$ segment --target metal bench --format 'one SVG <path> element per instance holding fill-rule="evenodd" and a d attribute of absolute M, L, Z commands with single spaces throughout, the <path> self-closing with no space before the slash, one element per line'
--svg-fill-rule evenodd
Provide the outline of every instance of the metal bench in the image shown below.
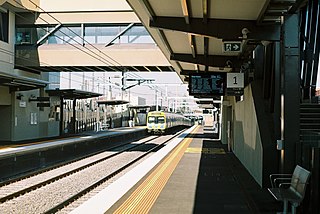
<path fill-rule="evenodd" d="M 270 176 L 271 186 L 273 187 L 267 189 L 277 201 L 283 201 L 284 204 L 283 209 L 283 213 L 286 214 L 288 213 L 288 203 L 291 202 L 291 213 L 294 214 L 296 213 L 296 209 L 304 198 L 307 184 L 310 176 L 310 172 L 298 165 L 297 165 L 294 170 L 293 174 L 271 174 Z"/>

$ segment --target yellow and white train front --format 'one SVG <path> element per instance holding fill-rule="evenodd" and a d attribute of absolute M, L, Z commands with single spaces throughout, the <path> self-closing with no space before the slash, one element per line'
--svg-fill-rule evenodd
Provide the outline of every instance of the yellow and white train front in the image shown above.
<path fill-rule="evenodd" d="M 159 133 L 164 133 L 167 127 L 166 121 L 166 117 L 164 113 L 162 112 L 151 112 L 148 114 L 147 121 L 147 129 L 150 134 L 150 132 Z"/>

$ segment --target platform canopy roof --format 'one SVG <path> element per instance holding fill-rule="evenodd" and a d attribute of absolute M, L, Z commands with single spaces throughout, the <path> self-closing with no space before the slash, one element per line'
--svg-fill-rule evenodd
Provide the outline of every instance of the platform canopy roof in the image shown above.
<path fill-rule="evenodd" d="M 138 105 L 134 106 L 129 106 L 129 108 L 134 109 L 144 109 L 151 108 L 151 106 L 149 105 Z"/>
<path fill-rule="evenodd" d="M 1 72 L 0 73 L 0 85 L 9 87 L 11 91 L 24 91 L 31 90 L 39 88 L 42 88 L 46 87 L 49 82 L 41 80 L 34 78 L 19 76 L 18 75 Z"/>
<path fill-rule="evenodd" d="M 129 102 L 130 101 L 122 100 L 99 100 L 97 101 L 98 105 L 106 104 L 104 105 L 117 105 L 128 104 Z"/>
<path fill-rule="evenodd" d="M 196 1 L 190 0 L 126 0 L 133 9 L 146 27 L 156 42 L 181 78 L 183 81 L 190 72 L 215 71 L 226 72 L 232 70 L 239 71 L 242 65 L 248 62 L 252 56 L 252 51 L 257 44 L 261 44 L 264 41 L 280 41 L 280 23 L 282 14 L 293 13 L 307 1 L 303 0 L 200 0 Z"/>
<path fill-rule="evenodd" d="M 60 97 L 66 99 L 84 99 L 96 97 L 102 96 L 102 94 L 98 93 L 91 92 L 78 90 L 74 89 L 54 89 L 50 90 L 46 90 L 49 96 L 55 96 Z"/>

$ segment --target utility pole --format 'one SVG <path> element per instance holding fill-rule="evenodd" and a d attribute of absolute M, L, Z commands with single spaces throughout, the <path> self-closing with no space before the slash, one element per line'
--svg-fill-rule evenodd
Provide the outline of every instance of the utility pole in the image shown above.
<path fill-rule="evenodd" d="M 162 92 L 161 90 L 160 95 L 161 100 L 160 102 L 161 110 L 162 108 L 162 99 L 163 95 L 162 97 Z"/>
<path fill-rule="evenodd" d="M 111 81 L 111 77 L 109 77 L 109 86 L 108 99 L 111 100 L 112 98 L 112 90 Z"/>
<path fill-rule="evenodd" d="M 94 85 L 95 83 L 94 72 L 92 72 L 92 92 L 94 92 Z"/>
<path fill-rule="evenodd" d="M 82 89 L 84 92 L 86 87 L 85 84 L 85 72 L 82 72 Z"/>
<path fill-rule="evenodd" d="M 106 97 L 106 76 L 104 71 L 103 76 L 103 95 L 105 99 Z"/>
<path fill-rule="evenodd" d="M 122 79 L 121 96 L 121 100 L 123 100 L 125 88 L 126 88 L 126 76 L 125 76 L 126 74 L 124 70 L 122 72 L 122 77 L 121 75 Z M 123 105 L 121 105 L 121 128 L 123 125 L 123 112 L 124 108 L 123 110 Z"/>
<path fill-rule="evenodd" d="M 166 84 L 165 88 L 166 90 L 165 99 L 167 102 L 167 106 L 168 110 L 166 111 L 170 111 L 169 103 L 168 94 L 168 87 Z"/>
<path fill-rule="evenodd" d="M 160 110 L 158 108 L 158 92 L 156 88 L 155 89 L 155 97 L 156 111 Z"/>
<path fill-rule="evenodd" d="M 72 76 L 70 75 L 72 75 L 70 71 L 69 73 L 69 89 L 71 89 L 72 81 Z"/>

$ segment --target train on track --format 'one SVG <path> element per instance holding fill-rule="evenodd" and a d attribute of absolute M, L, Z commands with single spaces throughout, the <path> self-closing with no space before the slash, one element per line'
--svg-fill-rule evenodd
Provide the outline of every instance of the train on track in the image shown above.
<path fill-rule="evenodd" d="M 193 124 L 192 120 L 182 115 L 178 114 L 165 112 L 159 111 L 152 111 L 147 113 L 147 127 L 148 133 L 152 133 L 159 134 L 165 133 L 168 129 L 179 126 L 192 126 Z"/>

